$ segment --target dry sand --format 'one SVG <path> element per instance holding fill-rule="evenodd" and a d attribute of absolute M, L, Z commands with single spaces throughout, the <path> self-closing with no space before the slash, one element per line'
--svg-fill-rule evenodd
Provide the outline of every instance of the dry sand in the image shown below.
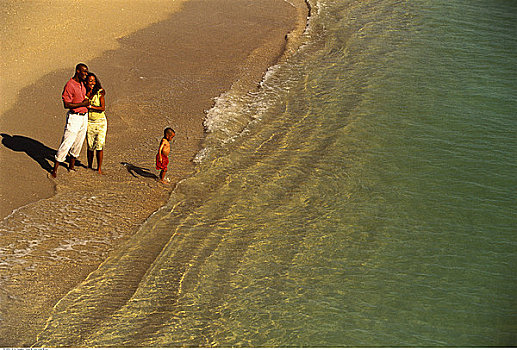
<path fill-rule="evenodd" d="M 176 183 L 194 171 L 192 159 L 200 147 L 204 134 L 202 122 L 215 97 L 231 88 L 250 90 L 256 87 L 267 68 L 296 48 L 296 39 L 304 29 L 307 9 L 304 1 L 262 0 L 191 0 L 183 3 L 165 0 L 133 1 L 14 1 L 2 1 L 2 21 L 7 24 L 0 35 L 2 42 L 0 128 L 1 135 L 0 156 L 0 217 L 4 217 L 0 227 L 0 346 L 29 346 L 35 341 L 56 302 L 90 273 L 153 212 L 165 203 Z M 60 167 L 56 181 L 48 177 L 54 153 L 62 136 L 65 114 L 60 98 L 62 89 L 78 62 L 84 62 L 100 78 L 107 93 L 108 134 L 102 176 L 79 166 L 75 173 Z M 168 175 L 172 182 L 169 187 L 157 183 L 154 156 L 165 126 L 171 126 L 178 132 L 172 147 L 171 165 Z M 85 162 L 85 148 L 79 160 Z"/>
<path fill-rule="evenodd" d="M 54 192 L 54 185 L 42 177 L 40 164 L 27 157 L 36 152 L 34 148 L 46 146 L 56 149 L 56 135 L 61 132 L 64 112 L 60 98 L 62 84 L 54 73 L 59 71 L 66 77 L 73 75 L 73 67 L 80 61 L 88 62 L 108 50 L 115 50 L 121 47 L 120 39 L 149 25 L 166 19 L 174 12 L 180 9 L 183 0 L 169 1 L 136 1 L 114 0 L 52 1 L 46 0 L 26 1 L 3 1 L 1 3 L 0 21 L 3 25 L 0 34 L 1 47 L 0 54 L 0 132 L 9 136 L 20 135 L 31 139 L 11 140 L 2 136 L 4 147 L 0 147 L 0 179 L 0 217 L 5 217 L 15 209 L 39 199 L 51 196 Z M 31 86 L 44 89 L 31 96 L 27 89 Z M 33 144 L 39 141 L 45 145 Z M 49 79 L 45 84 L 42 79 Z"/>

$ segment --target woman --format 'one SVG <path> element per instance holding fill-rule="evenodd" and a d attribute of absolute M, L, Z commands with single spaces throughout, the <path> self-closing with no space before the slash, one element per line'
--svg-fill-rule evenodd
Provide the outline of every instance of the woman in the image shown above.
<path fill-rule="evenodd" d="M 102 174 L 103 149 L 105 144 L 105 140 L 107 129 L 107 120 L 105 114 L 105 92 L 98 78 L 92 72 L 88 73 L 86 86 L 87 92 L 86 96 L 90 101 L 88 117 L 87 136 L 87 143 L 88 147 L 87 154 L 88 168 L 93 169 L 92 164 L 93 166 L 94 152 L 96 155 L 98 168 L 97 170 L 99 174 Z"/>

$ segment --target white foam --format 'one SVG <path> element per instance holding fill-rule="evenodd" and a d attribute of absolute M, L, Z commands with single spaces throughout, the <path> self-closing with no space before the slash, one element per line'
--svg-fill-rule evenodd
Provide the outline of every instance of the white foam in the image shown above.
<path fill-rule="evenodd" d="M 250 124 L 260 120 L 262 115 L 267 109 L 270 103 L 267 98 L 271 97 L 270 92 L 275 89 L 267 83 L 275 74 L 280 65 L 275 65 L 268 69 L 259 85 L 261 89 L 257 92 L 241 93 L 235 92 L 231 89 L 214 99 L 214 106 L 206 112 L 204 124 L 207 135 L 205 139 L 204 146 L 194 157 L 194 162 L 199 164 L 212 155 L 214 149 L 233 143 L 238 138 L 246 132 Z"/>
<path fill-rule="evenodd" d="M 206 116 L 203 124 L 207 133 L 203 147 L 194 158 L 194 162 L 198 164 L 210 158 L 216 148 L 220 147 L 233 142 L 241 135 L 247 131 L 250 125 L 260 120 L 263 113 L 267 110 L 271 103 L 268 99 L 277 94 L 277 90 L 283 88 L 278 86 L 278 82 L 272 82 L 278 71 L 282 67 L 288 63 L 283 61 L 282 63 L 269 67 L 265 73 L 259 85 L 261 89 L 257 92 L 244 94 L 236 92 L 231 89 L 214 99 L 214 106 L 206 112 Z M 307 19 L 307 24 L 303 34 L 309 37 L 312 18 L 314 14 L 313 9 L 315 6 L 318 14 L 321 10 L 319 1 L 306 0 L 306 3 L 310 10 L 309 16 Z M 303 51 L 306 47 L 306 43 L 302 42 L 297 52 Z M 284 0 L 292 6 L 295 6 L 288 0 Z M 289 87 L 283 86 L 284 89 Z"/>

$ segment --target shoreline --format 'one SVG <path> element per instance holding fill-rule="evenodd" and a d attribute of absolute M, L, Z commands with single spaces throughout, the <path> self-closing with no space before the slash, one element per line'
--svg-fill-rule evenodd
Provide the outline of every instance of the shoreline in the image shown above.
<path fill-rule="evenodd" d="M 235 10 L 235 3 L 221 0 L 209 10 L 203 1 L 189 0 L 167 20 L 157 23 L 121 39 L 121 48 L 105 52 L 99 57 L 85 62 L 100 78 L 107 91 L 108 135 L 104 165 L 106 175 L 100 176 L 81 167 L 78 172 L 67 173 L 61 166 L 55 184 L 56 192 L 53 196 L 30 203 L 15 210 L 2 220 L 0 246 L 4 251 L 3 277 L 0 281 L 0 309 L 1 321 L 0 340 L 7 345 L 26 346 L 31 344 L 49 316 L 53 306 L 71 289 L 92 272 L 152 214 L 165 204 L 177 182 L 191 175 L 195 167 L 192 160 L 201 147 L 205 134 L 203 124 L 205 113 L 213 104 L 214 98 L 231 89 L 250 91 L 258 85 L 269 67 L 293 52 L 294 42 L 305 30 L 308 9 L 306 3 L 301 0 L 295 6 L 286 2 L 271 0 L 261 8 L 247 0 L 238 1 L 240 7 Z M 204 32 L 200 30 L 187 39 L 183 50 L 172 51 L 171 46 L 178 44 L 169 38 L 171 32 L 178 31 L 196 21 L 203 21 L 200 10 L 211 16 L 221 6 L 220 16 L 234 12 L 231 20 L 238 21 L 246 13 L 263 11 L 256 18 L 258 24 L 264 14 L 276 19 L 271 12 L 291 11 L 290 17 L 282 15 L 280 29 L 268 27 L 248 40 L 246 31 L 239 37 L 234 28 L 222 28 L 236 37 L 232 53 L 224 52 L 217 43 L 213 44 L 211 59 L 221 57 L 219 61 L 209 65 L 202 61 L 196 66 L 187 60 L 189 53 L 194 61 L 211 43 L 200 43 Z M 164 127 L 170 125 L 177 131 L 176 142 L 172 147 L 171 170 L 167 173 L 171 180 L 171 187 L 161 186 L 155 180 L 152 158 Z M 56 134 L 61 133 L 64 114 L 61 106 L 61 114 L 54 116 L 51 135 L 35 137 L 32 141 L 56 147 Z M 73 73 L 73 68 L 48 74 L 43 78 L 58 90 Z M 36 84 L 25 89 L 30 93 L 38 90 Z M 147 57 L 142 57 L 144 50 L 155 50 Z M 160 73 L 164 68 L 170 72 L 165 76 Z M 248 52 L 242 49 L 243 42 L 249 47 Z M 170 63 L 171 57 L 178 60 L 175 65 Z M 51 108 L 57 110 L 59 99 Z M 257 48 L 253 39 L 262 42 Z M 175 93 L 168 96 L 171 85 Z M 80 160 L 85 160 L 83 147 Z M 129 75 L 123 73 L 129 65 Z M 220 17 L 217 24 L 224 26 Z M 272 34 L 272 28 L 280 31 Z M 159 40 L 166 42 L 161 46 Z"/>

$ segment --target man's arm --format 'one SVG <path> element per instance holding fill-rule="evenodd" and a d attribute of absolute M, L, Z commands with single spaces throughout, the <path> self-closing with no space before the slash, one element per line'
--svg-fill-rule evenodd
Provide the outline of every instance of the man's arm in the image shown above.
<path fill-rule="evenodd" d="M 63 90 L 62 97 L 63 104 L 65 109 L 73 109 L 81 107 L 88 107 L 90 103 L 86 96 L 85 97 L 82 102 L 76 103 L 72 103 L 73 100 L 74 90 L 69 80 L 65 86 Z"/>
<path fill-rule="evenodd" d="M 81 107 L 88 107 L 90 103 L 90 101 L 86 98 L 80 103 L 74 103 L 63 101 L 64 107 L 66 109 L 73 109 Z"/>

